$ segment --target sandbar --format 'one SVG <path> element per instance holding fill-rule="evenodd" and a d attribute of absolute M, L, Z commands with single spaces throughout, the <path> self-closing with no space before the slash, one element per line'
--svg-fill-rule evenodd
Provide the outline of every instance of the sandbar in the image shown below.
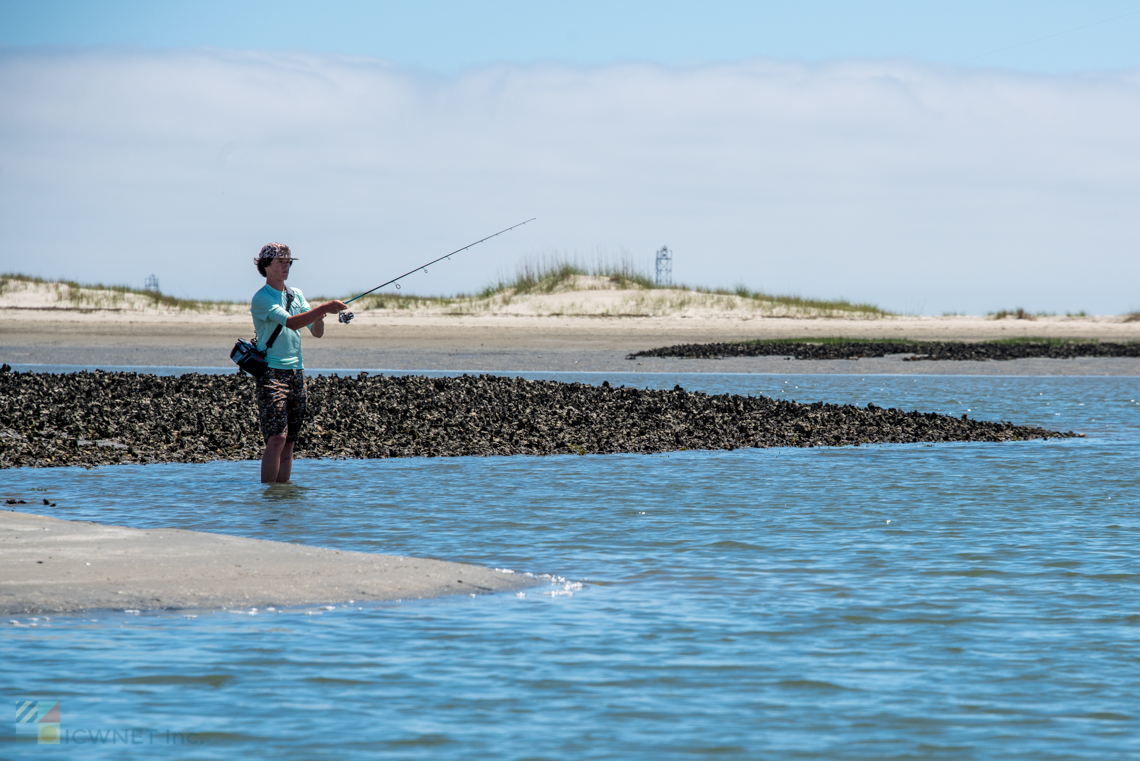
<path fill-rule="evenodd" d="M 534 577 L 466 564 L 427 559 L 346 551 L 177 529 L 136 529 L 68 520 L 0 510 L 0 613 L 9 615 L 77 612 L 98 609 L 123 610 L 261 608 L 349 602 L 410 600 L 451 595 L 474 595 L 521 590 L 539 583 Z"/>
<path fill-rule="evenodd" d="M 322 340 L 302 334 L 306 368 L 337 370 L 421 370 L 475 372 L 701 372 L 1038 375 L 1140 375 L 1140 360 L 1126 358 L 915 363 L 892 357 L 851 361 L 789 361 L 776 357 L 691 360 L 668 358 L 626 359 L 628 353 L 681 343 L 707 343 L 759 339 L 843 336 L 852 338 L 974 341 L 1034 337 L 1113 341 L 1140 341 L 1140 322 L 1126 322 L 1118 317 L 1043 317 L 1033 320 L 995 320 L 982 317 L 887 317 L 875 319 L 685 316 L 635 317 L 397 315 L 390 312 L 363 312 L 348 326 L 330 322 Z M 235 340 L 252 333 L 249 315 L 182 312 L 31 310 L 4 309 L 0 327 L 0 360 L 15 365 L 60 365 L 86 367 L 230 367 L 229 352 Z"/>

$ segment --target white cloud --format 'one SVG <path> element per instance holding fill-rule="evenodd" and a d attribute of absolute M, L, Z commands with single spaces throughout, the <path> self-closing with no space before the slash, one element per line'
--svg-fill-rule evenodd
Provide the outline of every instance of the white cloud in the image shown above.
<path fill-rule="evenodd" d="M 115 51 L 9 52 L 0 56 L 0 269 L 136 285 L 154 271 L 167 291 L 181 295 L 244 298 L 259 284 L 250 259 L 265 241 L 287 241 L 302 260 L 294 279 L 309 294 L 337 295 L 365 287 L 532 215 L 537 221 L 411 280 L 415 292 L 473 291 L 532 251 L 629 251 L 649 267 L 654 249 L 665 243 L 675 250 L 674 275 L 685 282 L 874 301 L 892 309 L 930 312 L 1008 308 L 1118 312 L 1140 307 L 1133 285 L 1140 275 L 1140 213 L 1140 73 L 1046 77 L 929 66 L 899 61 L 803 66 L 764 61 L 680 69 L 627 65 L 591 69 L 511 66 L 483 68 L 448 78 L 430 77 L 371 60 L 252 53 Z"/>

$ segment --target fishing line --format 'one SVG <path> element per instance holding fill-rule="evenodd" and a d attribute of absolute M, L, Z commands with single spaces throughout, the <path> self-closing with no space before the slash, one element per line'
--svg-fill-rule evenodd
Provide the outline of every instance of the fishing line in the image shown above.
<path fill-rule="evenodd" d="M 395 283 L 398 290 L 400 288 L 398 281 L 414 273 L 422 270 L 426 273 L 428 267 L 436 263 L 468 249 L 485 241 L 510 231 L 537 219 L 532 218 L 485 237 L 463 247 L 431 261 L 382 284 L 343 302 L 347 304 L 388 285 Z M 347 324 L 354 318 L 353 313 L 345 311 L 339 314 L 338 318 L 340 322 Z"/>
<path fill-rule="evenodd" d="M 1140 14 L 1140 11 L 1134 11 L 1129 13 L 1076 27 L 1067 30 L 1002 48 L 989 51 L 963 60 L 959 63 L 967 63 L 991 55 L 1038 42 L 1043 41 L 1101 24 L 1107 23 Z"/>

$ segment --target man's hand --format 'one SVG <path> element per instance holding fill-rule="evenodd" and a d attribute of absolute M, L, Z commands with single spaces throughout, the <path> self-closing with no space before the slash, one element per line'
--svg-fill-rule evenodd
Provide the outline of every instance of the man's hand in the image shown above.
<path fill-rule="evenodd" d="M 314 335 L 319 337 L 317 330 L 323 331 L 323 317 L 327 314 L 336 313 L 346 310 L 347 306 L 343 301 L 333 300 L 317 307 L 307 312 L 289 317 L 285 326 L 294 331 L 313 324 Z"/>

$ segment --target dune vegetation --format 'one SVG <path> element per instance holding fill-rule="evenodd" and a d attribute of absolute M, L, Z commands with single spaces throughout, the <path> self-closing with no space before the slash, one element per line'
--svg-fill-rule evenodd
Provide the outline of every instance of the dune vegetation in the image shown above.
<path fill-rule="evenodd" d="M 157 290 L 140 289 L 122 285 L 84 284 L 69 280 L 52 280 L 16 273 L 0 274 L 0 302 L 9 307 L 78 309 L 95 311 L 104 310 L 140 310 L 154 309 L 186 311 L 234 311 L 239 308 L 248 310 L 248 305 L 225 301 L 184 299 L 161 293 Z"/>
<path fill-rule="evenodd" d="M 824 300 L 792 295 L 775 295 L 752 290 L 742 285 L 730 289 L 678 284 L 659 284 L 627 258 L 611 259 L 601 257 L 590 263 L 555 253 L 549 256 L 533 257 L 521 262 L 510 275 L 500 277 L 476 293 L 444 297 L 431 297 L 387 293 L 367 296 L 359 300 L 364 309 L 425 311 L 458 315 L 509 314 L 544 316 L 587 316 L 640 317 L 674 315 L 691 316 L 710 316 L 716 313 L 741 313 L 758 316 L 853 317 L 874 319 L 892 314 L 872 304 L 853 302 L 843 299 Z"/>
<path fill-rule="evenodd" d="M 647 317 L 742 318 L 761 317 L 837 318 L 871 320 L 894 316 L 891 312 L 867 302 L 766 293 L 741 285 L 729 288 L 657 283 L 627 257 L 612 258 L 600 257 L 591 262 L 557 253 L 522 260 L 509 274 L 501 275 L 475 293 L 450 295 L 418 295 L 391 288 L 364 297 L 352 304 L 352 311 L 427 316 L 512 316 Z M 85 284 L 70 280 L 50 280 L 29 275 L 10 273 L 0 275 L 0 308 L 96 311 L 184 311 L 231 314 L 248 311 L 248 302 L 181 298 L 151 290 L 121 285 Z M 1033 320 L 1057 315 L 1018 308 L 987 313 L 990 320 Z M 1125 322 L 1140 321 L 1140 313 L 1132 313 L 1121 317 Z M 324 302 L 333 296 L 309 297 L 312 303 Z M 1088 317 L 1083 311 L 1065 315 L 1070 318 Z"/>

